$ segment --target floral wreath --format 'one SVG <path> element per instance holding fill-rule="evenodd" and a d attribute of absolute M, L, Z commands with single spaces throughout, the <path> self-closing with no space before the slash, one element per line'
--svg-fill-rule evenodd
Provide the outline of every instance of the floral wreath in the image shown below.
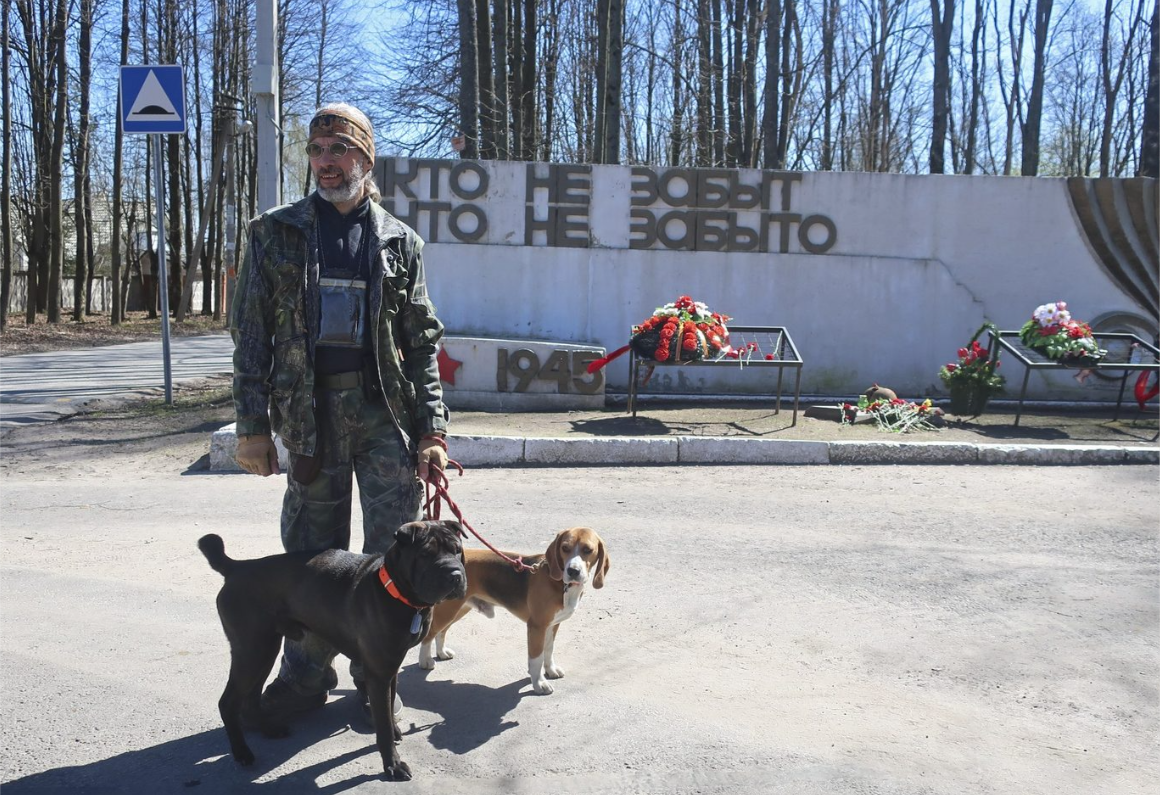
<path fill-rule="evenodd" d="M 649 318 L 632 328 L 632 335 L 628 344 L 591 363 L 587 369 L 590 374 L 631 349 L 638 358 L 660 363 L 677 363 L 703 360 L 736 359 L 743 361 L 759 352 L 757 343 L 751 342 L 736 348 L 730 344 L 726 323 L 731 320 L 730 316 L 710 311 L 707 305 L 683 294 L 675 301 L 656 308 Z M 764 358 L 772 359 L 774 355 L 770 354 Z"/>

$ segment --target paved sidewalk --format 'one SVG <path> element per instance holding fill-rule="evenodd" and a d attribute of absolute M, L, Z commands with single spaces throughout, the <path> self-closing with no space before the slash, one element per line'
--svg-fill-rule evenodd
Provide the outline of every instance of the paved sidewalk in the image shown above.
<path fill-rule="evenodd" d="M 794 425 L 790 409 L 779 413 L 752 401 L 647 401 L 634 417 L 615 404 L 598 411 L 548 412 L 506 412 L 452 411 L 451 456 L 465 466 L 632 464 L 872 464 L 876 463 L 955 464 L 1160 464 L 1160 423 L 1155 412 L 1139 412 L 1134 404 L 1123 407 L 1117 420 L 1111 408 L 1048 404 L 1026 409 L 1015 427 L 1014 404 L 999 401 L 977 418 L 948 417 L 943 430 L 898 434 L 881 431 L 872 424 L 847 425 L 800 415 Z M 211 451 L 211 469 L 233 470 L 232 454 L 236 444 L 231 425 L 215 434 Z"/>

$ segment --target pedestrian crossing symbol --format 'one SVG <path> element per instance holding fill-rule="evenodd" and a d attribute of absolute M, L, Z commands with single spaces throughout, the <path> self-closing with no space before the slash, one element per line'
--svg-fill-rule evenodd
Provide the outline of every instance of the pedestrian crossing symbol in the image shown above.
<path fill-rule="evenodd" d="M 127 66 L 121 65 L 121 117 L 123 132 L 128 133 L 183 133 L 186 129 L 183 66 L 177 65 Z"/>

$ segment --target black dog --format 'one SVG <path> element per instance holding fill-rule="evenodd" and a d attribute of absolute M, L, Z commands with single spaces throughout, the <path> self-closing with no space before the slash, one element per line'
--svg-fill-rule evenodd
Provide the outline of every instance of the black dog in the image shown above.
<path fill-rule="evenodd" d="M 216 605 L 231 649 L 230 675 L 218 706 L 236 762 L 249 766 L 255 759 L 242 734 L 242 712 L 254 717 L 267 736 L 285 736 L 288 730 L 259 712 L 260 691 L 278 655 L 282 635 L 298 641 L 305 629 L 320 636 L 348 657 L 362 661 L 377 741 L 387 777 L 398 780 L 411 779 L 410 769 L 400 758 L 395 743 L 402 737 L 391 711 L 397 684 L 397 673 L 408 650 L 423 639 L 431 622 L 431 606 L 447 598 L 463 598 L 467 587 L 461 540 L 463 527 L 454 521 L 424 521 L 405 524 L 395 532 L 395 542 L 385 555 L 361 555 L 339 550 L 288 553 L 250 560 L 233 560 L 225 554 L 223 540 L 215 534 L 203 536 L 197 544 L 213 568 L 226 577 Z"/>

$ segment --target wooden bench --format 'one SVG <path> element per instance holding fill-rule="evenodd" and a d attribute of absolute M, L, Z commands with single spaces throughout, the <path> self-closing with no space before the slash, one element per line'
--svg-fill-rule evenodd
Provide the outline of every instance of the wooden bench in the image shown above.
<path fill-rule="evenodd" d="M 728 367 L 752 372 L 763 371 L 773 368 L 777 370 L 775 414 L 780 414 L 784 369 L 793 369 L 795 373 L 793 416 L 791 425 L 795 425 L 799 406 L 801 369 L 804 363 L 787 329 L 780 326 L 745 326 L 729 325 L 729 342 L 735 348 L 740 349 L 752 342 L 758 346 L 751 356 L 739 360 L 728 358 L 683 362 L 659 362 L 632 354 L 630 360 L 630 380 L 627 410 L 635 417 L 637 413 L 637 401 L 642 371 L 647 371 L 650 378 L 654 367 Z M 768 360 L 764 357 L 770 354 L 774 357 Z"/>

